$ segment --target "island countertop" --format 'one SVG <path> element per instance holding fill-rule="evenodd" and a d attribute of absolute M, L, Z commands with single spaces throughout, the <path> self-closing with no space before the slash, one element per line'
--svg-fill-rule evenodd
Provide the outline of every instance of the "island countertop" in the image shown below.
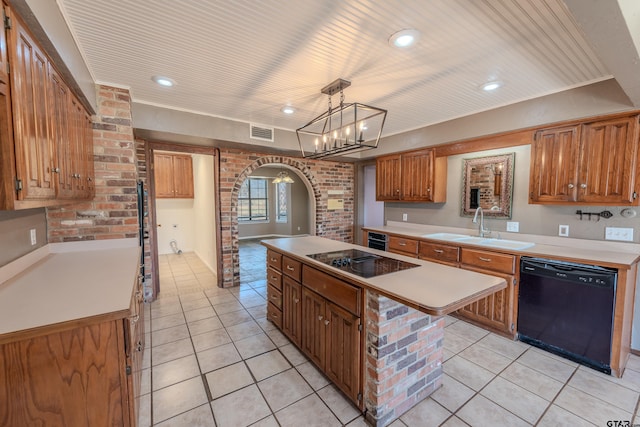
<path fill-rule="evenodd" d="M 268 248 L 350 282 L 392 298 L 397 301 L 431 315 L 443 316 L 478 300 L 507 287 L 506 281 L 502 278 L 456 268 L 374 249 L 314 236 L 286 238 L 263 240 L 262 244 Z M 307 256 L 308 255 L 346 249 L 358 249 L 391 258 L 418 264 L 418 267 L 369 278 L 364 278 L 322 263 Z"/>

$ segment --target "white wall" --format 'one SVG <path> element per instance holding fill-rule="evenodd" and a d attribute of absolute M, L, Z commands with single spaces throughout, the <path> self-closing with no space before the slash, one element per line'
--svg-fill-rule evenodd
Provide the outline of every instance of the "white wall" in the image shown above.
<path fill-rule="evenodd" d="M 364 167 L 364 226 L 380 226 L 384 225 L 384 202 L 380 202 L 376 201 L 376 165 L 369 165 Z"/>
<path fill-rule="evenodd" d="M 170 246 L 170 241 L 174 239 L 177 241 L 178 248 L 185 252 L 193 252 L 195 243 L 194 210 L 194 199 L 156 199 L 156 203 L 158 250 L 158 254 L 169 254 L 173 252 Z"/>
<path fill-rule="evenodd" d="M 216 234 L 215 211 L 214 175 L 213 160 L 213 156 L 207 155 L 193 155 L 194 189 L 194 227 L 195 231 L 194 246 L 194 251 L 205 264 L 215 273 L 217 272 Z"/>

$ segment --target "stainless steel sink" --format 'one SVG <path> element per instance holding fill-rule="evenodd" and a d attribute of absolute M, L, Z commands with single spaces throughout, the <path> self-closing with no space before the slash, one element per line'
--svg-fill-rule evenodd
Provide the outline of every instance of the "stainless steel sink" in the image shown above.
<path fill-rule="evenodd" d="M 533 246 L 536 244 L 529 242 L 491 238 L 463 235 L 465 234 L 447 233 L 434 233 L 421 236 L 423 237 L 432 239 L 471 244 L 493 248 L 516 250 L 522 250 Z"/>
<path fill-rule="evenodd" d="M 516 250 L 521 250 L 529 248 L 535 245 L 535 243 L 510 240 L 500 239 L 484 239 L 484 241 L 478 243 L 479 245 L 489 247 L 505 249 Z M 462 241 L 466 243 L 468 241 Z"/>
<path fill-rule="evenodd" d="M 458 241 L 458 240 L 470 238 L 471 236 L 460 234 L 441 232 L 443 233 L 435 233 L 422 235 L 422 237 L 427 238 L 439 240 L 452 241 Z"/>

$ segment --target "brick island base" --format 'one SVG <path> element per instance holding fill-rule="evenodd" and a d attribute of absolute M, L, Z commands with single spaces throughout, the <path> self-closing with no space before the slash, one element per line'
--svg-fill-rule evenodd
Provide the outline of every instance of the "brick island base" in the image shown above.
<path fill-rule="evenodd" d="M 366 369 L 364 382 L 365 415 L 368 422 L 377 427 L 385 427 L 439 388 L 442 384 L 443 341 L 445 321 L 443 317 L 433 317 L 366 289 L 365 294 Z"/>

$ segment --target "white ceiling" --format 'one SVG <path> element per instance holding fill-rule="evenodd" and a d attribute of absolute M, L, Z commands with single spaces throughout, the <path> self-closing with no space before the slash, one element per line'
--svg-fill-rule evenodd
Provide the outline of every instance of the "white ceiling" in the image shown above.
<path fill-rule="evenodd" d="M 611 78 L 613 74 L 586 40 L 576 20 L 562 0 L 239 0 L 171 0 L 57 0 L 61 10 L 96 82 L 130 88 L 134 102 L 294 130 L 327 108 L 327 98 L 319 89 L 339 77 L 353 82 L 345 92 L 346 101 L 373 105 L 389 111 L 383 135 L 390 135 Z M 403 51 L 388 46 L 390 34 L 405 28 L 418 29 L 422 35 L 416 47 Z M 153 75 L 165 75 L 178 82 L 174 88 L 162 88 L 150 80 Z M 479 87 L 489 80 L 501 80 L 505 86 L 494 92 L 484 92 Z M 280 110 L 285 105 L 296 107 L 296 114 L 286 117 Z"/>

